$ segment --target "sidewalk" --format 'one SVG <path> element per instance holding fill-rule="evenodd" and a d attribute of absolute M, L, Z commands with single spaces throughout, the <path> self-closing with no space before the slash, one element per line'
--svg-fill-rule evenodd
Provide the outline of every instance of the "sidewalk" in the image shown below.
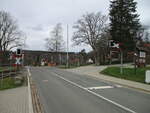
<path fill-rule="evenodd" d="M 71 69 L 67 69 L 67 71 L 68 71 L 84 75 L 87 75 L 95 77 L 103 80 L 112 82 L 122 85 L 133 88 L 139 89 L 145 91 L 150 92 L 150 85 L 140 83 L 128 80 L 121 79 L 109 76 L 104 75 L 99 73 L 101 71 L 107 67 L 108 66 L 84 66 L 80 67 Z"/>
<path fill-rule="evenodd" d="M 0 113 L 29 113 L 29 102 L 28 91 L 28 87 L 26 86 L 21 87 L 12 89 L 11 89 L 0 91 Z"/>

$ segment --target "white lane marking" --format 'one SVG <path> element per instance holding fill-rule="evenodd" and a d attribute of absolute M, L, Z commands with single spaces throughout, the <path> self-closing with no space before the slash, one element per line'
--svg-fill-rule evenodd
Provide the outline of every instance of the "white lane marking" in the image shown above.
<path fill-rule="evenodd" d="M 48 80 L 41 80 L 44 82 L 48 82 Z"/>
<path fill-rule="evenodd" d="M 114 88 L 113 86 L 101 86 L 97 87 L 88 87 L 87 89 L 92 90 L 95 89 L 93 90 L 99 89 L 103 89 Z"/>
<path fill-rule="evenodd" d="M 115 87 L 119 88 L 123 87 L 120 85 L 114 85 Z"/>
<path fill-rule="evenodd" d="M 120 104 L 118 104 L 118 103 L 107 98 L 105 98 L 105 97 L 90 90 L 88 90 L 88 89 L 81 86 L 80 85 L 73 82 L 63 77 L 58 75 L 58 74 L 51 72 L 52 73 L 59 78 L 63 79 L 64 81 L 69 82 L 69 83 L 78 87 L 96 96 L 111 103 L 127 111 L 132 113 L 136 113 L 136 112 Z"/>
<path fill-rule="evenodd" d="M 27 67 L 29 78 L 31 75 L 31 73 L 29 67 Z"/>

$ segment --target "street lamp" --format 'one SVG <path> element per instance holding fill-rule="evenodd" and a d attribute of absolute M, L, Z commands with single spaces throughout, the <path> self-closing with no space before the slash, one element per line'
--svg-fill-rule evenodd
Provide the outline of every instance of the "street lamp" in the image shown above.
<path fill-rule="evenodd" d="M 69 45 L 69 38 L 68 40 L 69 36 L 69 35 L 68 31 L 69 33 L 68 27 L 68 23 L 67 25 L 67 69 L 69 66 L 69 57 L 68 53 L 69 49 L 68 47 Z"/>

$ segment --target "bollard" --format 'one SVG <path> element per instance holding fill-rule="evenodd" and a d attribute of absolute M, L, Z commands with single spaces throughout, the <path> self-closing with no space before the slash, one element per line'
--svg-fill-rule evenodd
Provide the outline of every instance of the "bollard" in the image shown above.
<path fill-rule="evenodd" d="M 150 70 L 147 70 L 146 73 L 145 77 L 145 81 L 146 83 L 150 83 Z"/>

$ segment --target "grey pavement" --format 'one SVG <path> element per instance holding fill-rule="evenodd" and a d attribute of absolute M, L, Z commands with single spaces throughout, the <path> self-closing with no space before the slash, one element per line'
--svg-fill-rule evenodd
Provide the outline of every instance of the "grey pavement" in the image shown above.
<path fill-rule="evenodd" d="M 71 69 L 67 69 L 67 71 L 72 72 L 79 74 L 86 75 L 98 78 L 104 80 L 113 82 L 119 84 L 133 88 L 139 89 L 145 91 L 150 92 L 150 85 L 145 84 L 141 83 L 128 80 L 126 80 L 122 79 L 109 76 L 104 75 L 99 73 L 101 71 L 107 67 L 108 66 L 84 66 L 80 67 Z M 131 65 L 126 64 L 123 66 L 127 67 L 131 67 Z M 118 65 L 112 65 L 115 66 L 120 66 Z"/>
<path fill-rule="evenodd" d="M 28 87 L 24 86 L 22 87 L 11 89 L 0 91 L 0 113 L 29 113 L 29 105 L 28 98 L 29 100 L 28 95 Z"/>
<path fill-rule="evenodd" d="M 145 93 L 130 89 L 125 87 L 121 87 L 117 84 L 111 82 L 107 82 L 103 80 L 97 79 L 95 77 L 87 76 L 66 71 L 61 69 L 46 67 L 31 67 L 30 69 L 32 77 L 37 86 L 38 92 L 39 92 L 40 100 L 43 105 L 45 112 L 46 113 L 150 113 L 150 94 Z M 89 89 L 92 87 L 98 88 L 100 89 Z M 111 88 L 107 88 L 108 85 Z"/>

